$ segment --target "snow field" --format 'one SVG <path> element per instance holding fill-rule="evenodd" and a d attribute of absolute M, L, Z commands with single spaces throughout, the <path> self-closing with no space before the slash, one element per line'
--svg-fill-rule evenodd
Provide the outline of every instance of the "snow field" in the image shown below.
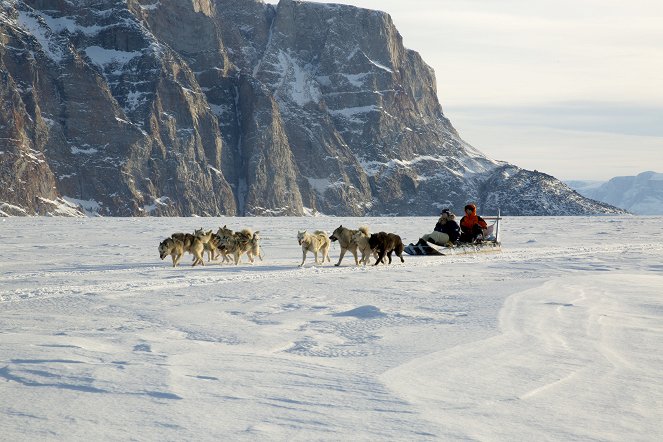
<path fill-rule="evenodd" d="M 502 253 L 446 257 L 410 257 L 392 266 L 356 267 L 347 253 L 341 266 L 314 266 L 310 253 L 305 268 L 298 268 L 302 252 L 296 241 L 296 231 L 367 225 L 374 231 L 393 231 L 410 243 L 432 228 L 435 218 L 159 218 L 131 219 L 0 218 L 4 257 L 0 279 L 0 433 L 9 440 L 261 440 L 446 440 L 659 440 L 663 434 L 662 336 L 663 240 L 659 218 L 637 217 L 595 218 L 506 218 L 501 226 L 504 245 Z M 236 230 L 247 226 L 262 233 L 265 261 L 250 264 L 191 267 L 188 254 L 177 269 L 158 259 L 157 244 L 171 233 L 226 225 Z M 336 244 L 330 254 L 333 265 L 341 252 Z"/>

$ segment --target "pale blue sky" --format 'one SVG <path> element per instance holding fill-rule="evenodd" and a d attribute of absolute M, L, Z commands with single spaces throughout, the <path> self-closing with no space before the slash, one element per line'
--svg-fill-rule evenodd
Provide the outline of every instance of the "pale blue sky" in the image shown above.
<path fill-rule="evenodd" d="M 418 51 L 436 73 L 439 98 L 445 112 L 464 139 L 492 158 L 508 161 L 521 167 L 542 171 L 563 179 L 607 179 L 621 175 L 634 175 L 647 170 L 663 172 L 663 0 L 338 0 L 333 2 L 386 11 L 390 14 L 408 48 Z"/>

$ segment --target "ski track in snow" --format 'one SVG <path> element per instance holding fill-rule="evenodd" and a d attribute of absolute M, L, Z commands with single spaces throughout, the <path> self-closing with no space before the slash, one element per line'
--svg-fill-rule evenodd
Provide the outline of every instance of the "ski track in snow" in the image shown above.
<path fill-rule="evenodd" d="M 0 427 L 11 440 L 139 439 L 144 440 L 292 439 L 425 440 L 431 439 L 510 440 L 517 439 L 658 440 L 661 433 L 663 388 L 660 384 L 663 305 L 660 296 L 663 244 L 659 218 L 506 218 L 503 222 L 503 252 L 439 257 L 406 257 L 403 265 L 356 267 L 348 253 L 340 267 L 333 267 L 340 248 L 332 246 L 330 264 L 313 267 L 310 253 L 304 268 L 298 268 L 302 253 L 295 240 L 296 230 L 321 228 L 330 233 L 339 224 L 398 232 L 410 243 L 434 224 L 435 218 L 393 218 L 345 219 L 323 218 L 115 219 L 12 218 L 0 220 L 6 259 L 0 266 Z M 226 225 L 236 229 L 249 225 L 262 232 L 265 261 L 254 264 L 190 266 L 189 254 L 176 269 L 158 259 L 157 244 L 170 233 Z"/>
<path fill-rule="evenodd" d="M 536 440 L 543 434 L 559 434 L 564 438 L 572 436 L 585 440 L 594 440 L 597 434 L 630 435 L 636 440 L 655 440 L 660 436 L 662 418 L 660 378 L 663 362 L 660 355 L 650 358 L 660 347 L 662 328 L 660 289 L 663 285 L 663 276 L 639 276 L 611 275 L 598 278 L 586 275 L 548 282 L 539 287 L 514 294 L 508 298 L 500 316 L 500 335 L 416 359 L 384 374 L 382 379 L 412 403 L 425 403 L 424 415 L 448 429 L 449 435 L 460 434 L 478 440 L 507 440 L 515 433 L 525 440 Z M 623 301 L 623 294 L 636 289 L 644 306 Z M 616 407 L 619 413 L 596 413 Z M 507 419 L 511 428 L 503 428 Z"/>

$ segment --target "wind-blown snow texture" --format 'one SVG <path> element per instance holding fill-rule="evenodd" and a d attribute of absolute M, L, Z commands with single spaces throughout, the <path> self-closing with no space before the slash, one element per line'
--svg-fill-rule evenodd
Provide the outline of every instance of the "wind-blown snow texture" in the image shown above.
<path fill-rule="evenodd" d="M 432 228 L 435 218 L 33 218 L 0 219 L 4 259 L 0 264 L 0 430 L 3 440 L 543 440 L 624 440 L 657 441 L 663 437 L 663 328 L 663 236 L 660 217 L 560 218 L 504 218 L 502 253 L 447 257 L 405 257 L 405 264 L 356 268 L 347 254 L 341 266 L 314 267 L 310 254 L 304 268 L 297 267 L 302 255 L 296 240 L 297 229 L 332 229 L 341 225 L 397 232 L 409 243 Z M 254 265 L 191 267 L 188 255 L 179 269 L 158 258 L 157 243 L 171 232 L 223 226 L 250 227 L 262 233 L 265 260 Z M 336 244 L 331 251 L 332 263 L 340 252 Z"/>
<path fill-rule="evenodd" d="M 438 100 L 434 72 L 416 52 L 406 48 L 388 13 L 349 6 L 282 0 L 276 7 L 257 0 L 82 0 L 72 1 L 2 0 L 0 4 L 0 136 L 0 215 L 58 214 L 63 202 L 82 202 L 77 211 L 108 216 L 138 216 L 301 215 L 314 212 L 339 216 L 394 215 L 432 215 L 444 207 L 461 207 L 470 200 L 482 207 L 515 215 L 571 215 L 621 212 L 616 208 L 584 198 L 551 176 L 491 159 L 463 141 L 445 115 Z"/>

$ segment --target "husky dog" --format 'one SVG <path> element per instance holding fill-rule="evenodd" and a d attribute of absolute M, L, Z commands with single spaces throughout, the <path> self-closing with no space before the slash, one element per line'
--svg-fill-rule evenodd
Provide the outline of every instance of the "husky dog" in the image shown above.
<path fill-rule="evenodd" d="M 353 235 L 359 231 L 346 228 L 342 226 L 337 227 L 329 238 L 332 242 L 338 240 L 341 250 L 339 260 L 334 266 L 340 266 L 342 260 L 347 250 L 349 250 L 352 254 L 354 256 L 355 264 L 359 266 L 357 251 L 357 243 L 353 239 Z"/>
<path fill-rule="evenodd" d="M 210 240 L 206 243 L 204 245 L 205 250 L 208 251 L 208 262 L 211 254 L 211 260 L 217 260 L 218 256 L 217 252 L 221 252 L 220 247 L 221 239 L 218 235 L 213 233 L 211 236 Z M 222 249 L 225 250 L 225 246 L 223 246 Z M 226 258 L 224 255 L 224 260 Z"/>
<path fill-rule="evenodd" d="M 227 249 L 225 243 L 228 240 L 233 237 L 234 231 L 228 228 L 225 224 L 224 226 L 218 229 L 216 235 L 218 239 L 217 250 L 221 255 L 223 259 L 222 263 L 231 262 L 230 254 Z"/>
<path fill-rule="evenodd" d="M 380 262 L 384 262 L 385 254 L 387 257 L 390 265 L 392 261 L 391 255 L 393 251 L 399 257 L 403 263 L 404 261 L 402 254 L 404 247 L 401 239 L 398 235 L 391 233 L 380 232 L 376 234 L 372 234 L 369 238 L 369 243 L 370 247 L 378 252 L 377 262 L 373 265 L 378 265 Z"/>
<path fill-rule="evenodd" d="M 330 259 L 328 253 L 331 242 L 327 236 L 326 232 L 317 230 L 312 234 L 305 231 L 298 231 L 297 237 L 299 245 L 302 247 L 303 259 L 299 267 L 303 266 L 306 259 L 307 252 L 309 251 L 313 253 L 315 257 L 315 263 L 318 264 L 318 252 L 322 252 L 322 264 L 324 264 L 325 256 L 330 263 Z"/>
<path fill-rule="evenodd" d="M 357 250 L 361 252 L 362 256 L 359 262 L 365 265 L 370 263 L 370 255 L 374 254 L 377 260 L 377 253 L 372 250 L 369 243 L 370 234 L 367 226 L 361 226 L 353 236 L 352 238 L 353 242 L 357 244 Z"/>
<path fill-rule="evenodd" d="M 194 266 L 198 264 L 204 265 L 203 257 L 204 245 L 202 241 L 195 236 L 191 234 L 187 233 L 175 233 L 171 235 L 172 239 L 178 240 L 182 242 L 184 251 L 188 252 L 194 256 L 193 263 L 192 265 Z"/>
<path fill-rule="evenodd" d="M 161 260 L 163 260 L 166 256 L 170 255 L 172 259 L 173 267 L 177 266 L 181 258 L 184 253 L 184 249 L 182 241 L 171 238 L 167 238 L 159 244 L 158 250 L 159 250 Z"/>
<path fill-rule="evenodd" d="M 206 231 L 202 227 L 194 231 L 194 236 L 200 240 L 203 244 L 204 248 L 207 252 L 208 256 L 208 262 L 216 259 L 216 245 L 210 243 L 213 239 L 213 234 L 212 230 Z"/>
<path fill-rule="evenodd" d="M 223 225 L 225 226 L 219 228 L 217 231 L 217 235 L 218 235 L 223 238 L 228 237 L 234 234 L 233 230 L 227 228 L 227 225 Z"/>
<path fill-rule="evenodd" d="M 250 241 L 251 247 L 247 254 L 247 255 L 252 263 L 257 256 L 262 262 L 263 256 L 260 245 L 260 240 L 259 231 L 255 231 Z"/>
<path fill-rule="evenodd" d="M 225 227 L 219 230 L 220 243 L 217 249 L 224 253 L 225 251 L 224 259 L 225 261 L 225 256 L 229 254 L 233 256 L 235 266 L 241 262 L 241 255 L 247 253 L 250 262 L 253 263 L 254 261 L 253 255 L 248 254 L 249 251 L 253 249 L 252 238 L 253 240 L 253 232 L 249 229 L 244 229 L 239 232 L 233 232 Z"/>

